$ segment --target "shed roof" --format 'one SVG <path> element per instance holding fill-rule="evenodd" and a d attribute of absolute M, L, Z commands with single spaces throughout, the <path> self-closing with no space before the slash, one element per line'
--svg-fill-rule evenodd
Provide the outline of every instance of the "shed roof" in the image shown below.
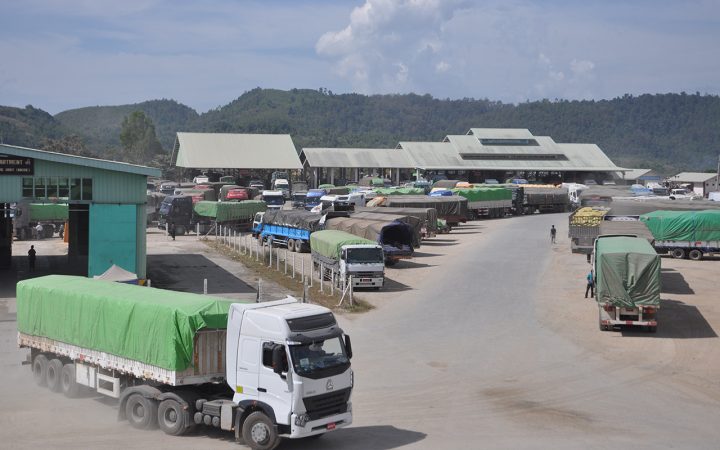
<path fill-rule="evenodd" d="M 413 163 L 408 156 L 403 150 L 399 149 L 365 148 L 303 148 L 300 159 L 311 167 L 330 167 L 395 168 L 408 168 L 413 167 Z"/>
<path fill-rule="evenodd" d="M 614 175 L 620 179 L 628 181 L 636 180 L 641 177 L 649 175 L 652 171 L 652 169 L 629 169 L 625 172 L 618 172 Z"/>
<path fill-rule="evenodd" d="M 715 173 L 707 173 L 687 172 L 683 172 L 669 178 L 673 181 L 680 182 L 696 183 L 705 182 L 716 177 L 718 175 Z"/>
<path fill-rule="evenodd" d="M 471 128 L 467 134 L 476 136 L 479 139 L 530 139 L 535 138 L 528 129 L 512 128 Z"/>
<path fill-rule="evenodd" d="M 160 177 L 161 173 L 160 169 L 120 162 L 52 152 L 4 144 L 0 144 L 0 154 L 6 153 L 18 156 L 60 163 L 87 167 L 106 170 L 140 175 Z"/>
<path fill-rule="evenodd" d="M 178 132 L 174 148 L 177 152 L 176 165 L 180 167 L 209 169 L 210 168 L 267 169 L 302 169 L 298 153 L 289 134 L 248 134 L 226 133 L 196 133 Z"/>

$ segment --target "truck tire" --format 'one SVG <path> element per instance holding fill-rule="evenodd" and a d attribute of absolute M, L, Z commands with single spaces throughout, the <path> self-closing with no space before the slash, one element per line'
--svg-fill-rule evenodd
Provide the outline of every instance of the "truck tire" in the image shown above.
<path fill-rule="evenodd" d="M 672 257 L 676 259 L 685 259 L 687 255 L 685 249 L 680 248 L 676 248 L 672 250 Z"/>
<path fill-rule="evenodd" d="M 63 366 L 61 376 L 61 383 L 62 391 L 65 396 L 69 398 L 76 398 L 80 395 L 81 389 L 81 385 L 77 383 L 76 378 L 76 372 L 74 364 L 70 363 Z"/>
<path fill-rule="evenodd" d="M 175 234 L 181 236 L 185 235 L 186 234 L 186 230 L 185 226 L 181 225 L 179 225 L 175 227 Z"/>
<path fill-rule="evenodd" d="M 309 244 L 302 241 L 296 241 L 296 251 L 299 253 L 304 253 L 309 252 Z"/>
<path fill-rule="evenodd" d="M 157 402 L 151 399 L 149 399 L 138 393 L 130 395 L 125 404 L 125 415 L 131 426 L 137 429 L 141 429 L 146 430 L 154 427 L 156 423 L 158 414 L 158 409 Z"/>
<path fill-rule="evenodd" d="M 32 367 L 33 377 L 36 385 L 41 386 L 46 386 L 46 378 L 47 368 L 49 363 L 47 358 L 44 354 L 39 354 L 34 358 Z"/>
<path fill-rule="evenodd" d="M 287 242 L 287 249 L 292 252 L 294 252 L 296 251 L 295 240 L 293 239 L 289 239 Z"/>
<path fill-rule="evenodd" d="M 168 435 L 177 436 L 184 434 L 191 423 L 189 413 L 182 406 L 179 402 L 173 399 L 164 399 L 159 405 L 157 412 L 158 425 L 161 430 Z"/>
<path fill-rule="evenodd" d="M 280 441 L 275 426 L 268 416 L 260 411 L 254 411 L 244 420 L 242 428 L 242 437 L 247 445 L 256 450 L 271 450 L 277 447 Z"/>
<path fill-rule="evenodd" d="M 689 259 L 696 261 L 698 261 L 702 260 L 703 256 L 703 252 L 698 249 L 694 249 L 690 251 L 688 255 Z"/>
<path fill-rule="evenodd" d="M 63 364 L 61 360 L 55 358 L 50 360 L 47 366 L 46 371 L 46 384 L 49 389 L 53 392 L 60 392 L 62 388 L 61 380 L 62 376 Z"/>

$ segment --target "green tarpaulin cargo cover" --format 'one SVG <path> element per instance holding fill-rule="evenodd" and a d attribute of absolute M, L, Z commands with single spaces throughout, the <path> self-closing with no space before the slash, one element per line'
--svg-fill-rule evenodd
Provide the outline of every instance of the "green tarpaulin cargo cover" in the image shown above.
<path fill-rule="evenodd" d="M 108 353 L 170 370 L 182 371 L 191 365 L 193 354 L 193 342 L 196 332 L 203 328 L 226 328 L 229 306 L 235 301 L 223 298 L 170 291 L 127 284 L 70 276 L 53 275 L 20 281 L 17 285 L 17 321 L 18 331 L 29 335 L 45 337 L 68 344 Z"/>
<path fill-rule="evenodd" d="M 596 300 L 600 303 L 610 303 L 617 306 L 632 307 L 639 305 L 659 305 L 661 286 L 661 259 L 646 239 L 629 237 L 604 237 L 596 240 L 595 254 Z"/>
<path fill-rule="evenodd" d="M 373 188 L 374 192 L 381 196 L 400 195 L 424 195 L 425 193 L 424 189 L 420 188 Z"/>
<path fill-rule="evenodd" d="M 201 201 L 194 204 L 193 208 L 196 214 L 200 216 L 213 218 L 218 222 L 223 222 L 239 220 L 245 220 L 252 219 L 257 212 L 264 212 L 267 208 L 265 202 L 257 200 L 249 200 L 238 202 L 225 202 Z"/>
<path fill-rule="evenodd" d="M 657 240 L 688 241 L 713 241 L 720 240 L 720 210 L 688 211 L 674 211 L 660 210 L 646 214 L 640 215 L 640 220 L 644 222 L 655 238 Z"/>
<path fill-rule="evenodd" d="M 502 188 L 474 188 L 470 189 L 456 188 L 452 190 L 455 194 L 468 199 L 471 202 L 487 201 L 512 200 L 512 192 L 510 189 Z"/>
<path fill-rule="evenodd" d="M 29 216 L 31 221 L 66 221 L 68 218 L 68 204 L 60 204 L 48 203 L 44 204 L 34 203 L 29 203 Z"/>
<path fill-rule="evenodd" d="M 323 230 L 310 234 L 310 243 L 312 251 L 330 259 L 339 260 L 341 255 L 342 247 L 348 245 L 377 245 L 377 243 L 342 231 L 330 230 Z"/>
<path fill-rule="evenodd" d="M 388 207 L 403 207 L 426 208 L 435 208 L 437 212 L 438 217 L 444 218 L 449 217 L 466 217 L 468 213 L 468 200 L 459 196 L 440 196 L 436 197 L 424 196 L 407 196 L 390 196 L 386 198 L 383 204 Z"/>

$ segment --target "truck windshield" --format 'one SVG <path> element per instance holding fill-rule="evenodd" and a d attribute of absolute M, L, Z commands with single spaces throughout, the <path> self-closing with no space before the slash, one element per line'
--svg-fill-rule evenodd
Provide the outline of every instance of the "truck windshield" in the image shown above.
<path fill-rule="evenodd" d="M 263 199 L 267 205 L 283 205 L 284 203 L 284 197 L 282 196 L 263 196 Z"/>
<path fill-rule="evenodd" d="M 161 207 L 160 205 L 159 213 L 162 215 L 169 215 L 170 213 L 172 204 L 169 202 L 162 202 Z"/>
<path fill-rule="evenodd" d="M 340 337 L 336 337 L 322 341 L 313 342 L 308 344 L 294 345 L 289 346 L 291 356 L 294 369 L 298 375 L 305 376 L 322 372 L 328 369 L 336 369 L 345 366 L 349 366 L 350 362 L 345 353 L 345 349 Z"/>
<path fill-rule="evenodd" d="M 384 258 L 382 249 L 378 248 L 352 248 L 347 250 L 347 263 L 384 263 Z"/>

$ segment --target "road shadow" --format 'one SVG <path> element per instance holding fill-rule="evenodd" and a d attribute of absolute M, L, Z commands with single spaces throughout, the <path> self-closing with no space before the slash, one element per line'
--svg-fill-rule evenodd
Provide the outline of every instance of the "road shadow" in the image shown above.
<path fill-rule="evenodd" d="M 477 234 L 481 232 L 479 231 L 456 231 L 454 230 L 450 232 L 453 235 L 462 235 Z"/>
<path fill-rule="evenodd" d="M 204 289 L 204 280 L 207 279 L 208 289 L 207 294 L 252 293 L 256 291 L 231 273 L 219 266 L 202 255 L 190 254 L 161 254 L 159 255 L 147 255 L 147 276 L 152 282 L 153 287 L 183 292 L 197 293 L 202 294 Z"/>
<path fill-rule="evenodd" d="M 395 269 L 407 269 L 425 267 L 434 267 L 437 265 L 433 265 L 424 263 L 420 263 L 404 259 L 406 260 L 401 260 L 391 267 Z"/>
<path fill-rule="evenodd" d="M 346 428 L 328 433 L 319 439 L 312 439 L 284 440 L 278 449 L 287 450 L 343 449 L 374 450 L 390 450 L 406 446 L 421 441 L 427 437 L 425 433 L 401 429 L 388 425 Z"/>
<path fill-rule="evenodd" d="M 416 251 L 414 252 L 413 253 L 413 257 L 430 257 L 441 256 L 440 254 L 434 253 L 429 253 L 417 251 Z"/>
<path fill-rule="evenodd" d="M 400 292 L 405 291 L 413 289 L 409 286 L 386 277 L 384 280 L 384 284 L 381 290 L 385 292 Z M 356 288 L 357 291 L 360 291 L 360 288 Z M 366 289 L 371 289 L 370 287 Z"/>
<path fill-rule="evenodd" d="M 693 294 L 695 293 L 685 279 L 682 273 L 678 272 L 674 269 L 669 269 L 665 268 L 661 270 L 662 293 L 671 294 Z"/>
<path fill-rule="evenodd" d="M 621 327 L 621 332 L 623 336 L 630 336 L 654 338 L 679 339 L 694 339 L 717 338 L 718 336 L 712 327 L 707 321 L 697 307 L 675 300 L 665 299 L 660 302 L 660 309 L 658 315 L 658 323 L 657 332 L 653 333 L 643 331 L 641 327 Z"/>
<path fill-rule="evenodd" d="M 425 246 L 449 246 L 458 245 L 458 244 L 457 240 L 449 239 L 442 239 L 440 240 L 434 239 L 430 241 L 424 241 L 422 245 Z"/>

